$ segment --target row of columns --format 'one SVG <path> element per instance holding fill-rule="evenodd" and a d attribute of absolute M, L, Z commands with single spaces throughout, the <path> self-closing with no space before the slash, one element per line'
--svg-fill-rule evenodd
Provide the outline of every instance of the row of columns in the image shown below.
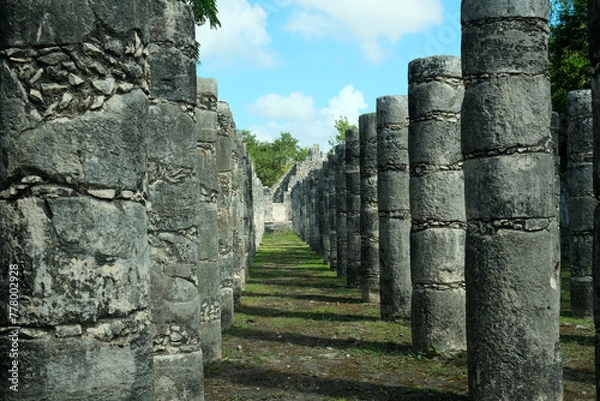
<path fill-rule="evenodd" d="M 1 400 L 85 400 L 203 400 L 203 364 L 222 357 L 221 331 L 232 324 L 234 308 L 263 232 L 263 191 L 226 104 L 218 103 L 217 82 L 196 77 L 194 23 L 190 7 L 180 0 L 108 1 L 85 5 L 55 0 L 45 8 L 29 2 L 10 0 L 0 5 L 0 152 L 3 166 L 0 170 L 0 246 L 2 315 L 0 322 L 1 380 L 17 387 L 0 386 Z M 46 12 L 65 9 L 70 12 Z"/>
<path fill-rule="evenodd" d="M 378 268 L 381 315 L 384 320 L 411 319 L 414 350 L 450 352 L 468 348 L 469 384 L 472 399 L 562 399 L 562 366 L 559 341 L 560 259 L 558 220 L 560 185 L 558 170 L 557 141 L 551 130 L 550 88 L 547 70 L 548 1 L 511 2 L 462 1 L 463 46 L 462 59 L 442 56 L 416 60 L 410 63 L 408 96 L 384 96 L 377 99 L 377 198 L 369 198 L 374 182 L 369 164 L 360 165 L 364 198 L 361 210 L 361 259 L 358 268 L 364 302 L 373 301 L 368 291 Z M 567 188 L 570 219 L 571 299 L 573 316 L 590 317 L 592 309 L 592 275 L 598 295 L 598 252 L 592 252 L 592 242 L 598 249 L 598 213 L 593 231 L 591 214 L 597 203 L 592 194 L 592 110 L 596 137 L 600 130 L 597 99 L 598 73 L 594 69 L 593 90 L 570 93 Z M 349 247 L 354 239 L 354 216 L 356 212 L 355 163 L 356 133 L 348 130 L 346 144 L 335 147 L 328 159 L 328 185 L 320 188 L 337 201 L 322 217 L 329 224 L 330 242 L 329 258 L 340 276 L 348 276 L 348 286 L 356 286 L 354 256 Z M 593 66 L 600 61 L 597 33 L 600 4 L 590 0 L 590 51 Z M 374 154 L 369 149 L 373 129 L 370 114 L 359 117 L 360 156 L 365 161 Z M 291 201 L 311 204 L 310 194 L 297 194 Z M 374 228 L 371 212 L 376 203 L 379 228 Z M 377 259 L 371 255 L 376 235 L 379 243 Z M 595 193 L 598 198 L 600 178 L 595 177 Z M 595 303 L 596 326 L 600 328 L 598 307 Z"/>

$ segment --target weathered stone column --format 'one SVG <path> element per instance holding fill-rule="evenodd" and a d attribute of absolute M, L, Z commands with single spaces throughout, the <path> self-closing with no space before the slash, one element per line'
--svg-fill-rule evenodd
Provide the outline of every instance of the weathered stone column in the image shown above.
<path fill-rule="evenodd" d="M 411 226 L 409 196 L 408 128 L 409 121 L 407 96 L 385 96 L 377 98 L 377 133 L 379 240 L 381 315 L 383 320 L 390 321 L 411 319 L 411 297 L 412 291 L 410 271 L 410 230 Z"/>
<path fill-rule="evenodd" d="M 593 134 L 592 95 L 590 90 L 573 91 L 568 94 L 569 122 L 567 139 L 568 203 L 570 220 L 569 229 L 570 268 L 571 274 L 570 282 L 571 312 L 574 317 L 585 318 L 592 318 L 593 314 L 592 259 L 593 243 L 593 218 L 596 201 L 593 190 Z"/>
<path fill-rule="evenodd" d="M 547 53 L 549 0 L 496 1 L 488 0 L 462 0 L 462 64 L 466 90 L 462 112 L 462 148 L 464 160 L 465 198 L 468 227 L 466 244 L 467 324 L 469 391 L 472 400 L 562 400 L 562 372 L 559 339 L 560 266 L 557 215 L 554 198 L 554 166 L 550 128 L 550 84 L 547 71 Z"/>
<path fill-rule="evenodd" d="M 360 197 L 361 201 L 360 218 L 361 251 L 360 266 L 361 296 L 363 302 L 379 302 L 380 297 L 379 280 L 379 220 L 377 204 L 377 113 L 370 113 L 359 116 L 360 158 Z"/>
<path fill-rule="evenodd" d="M 235 133 L 235 125 L 228 103 L 219 101 L 217 105 L 218 116 L 216 157 L 217 165 L 217 172 L 219 187 L 219 193 L 217 197 L 219 237 L 219 269 L 221 273 L 221 325 L 223 330 L 228 329 L 234 323 L 234 254 L 233 246 L 234 208 L 232 201 L 233 180 L 232 167 L 232 138 Z"/>
<path fill-rule="evenodd" d="M 328 203 L 327 216 L 329 228 L 329 262 L 331 270 L 336 271 L 338 267 L 337 262 L 337 231 L 336 227 L 337 207 L 336 182 L 336 174 L 338 167 L 338 163 L 334 148 L 333 152 L 328 156 L 329 166 L 329 171 L 327 180 L 328 194 Z"/>
<path fill-rule="evenodd" d="M 203 358 L 200 334 L 201 306 L 200 281 L 205 279 L 198 275 L 198 236 L 200 193 L 198 177 L 198 135 L 196 131 L 194 111 L 197 99 L 197 85 L 194 52 L 194 23 L 191 8 L 179 0 L 151 0 L 150 5 L 150 40 L 148 57 L 151 75 L 148 156 L 148 199 L 147 206 L 150 254 L 151 290 L 156 397 L 163 400 L 179 400 L 183 398 L 203 401 Z"/>
<path fill-rule="evenodd" d="M 350 287 L 360 287 L 360 259 L 361 255 L 360 238 L 360 160 L 360 150 L 359 131 L 356 129 L 348 129 L 346 132 L 345 170 L 346 180 L 347 204 L 347 269 L 346 273 L 347 279 L 347 285 Z"/>
<path fill-rule="evenodd" d="M 337 277 L 345 277 L 347 273 L 347 195 L 346 188 L 345 165 L 345 145 L 336 145 L 335 152 L 337 163 L 335 174 L 336 184 L 337 214 L 336 217 L 337 251 Z"/>
<path fill-rule="evenodd" d="M 590 62 L 593 67 L 591 84 L 592 92 L 592 102 L 594 145 L 594 165 L 593 182 L 596 199 L 600 200 L 600 37 L 597 32 L 600 32 L 600 0 L 588 0 L 588 38 Z M 595 338 L 595 344 L 596 352 L 595 356 L 596 376 L 596 388 L 597 400 L 600 400 L 600 204 L 597 203 L 594 219 L 593 260 L 593 281 L 594 303 L 594 319 L 596 331 Z"/>
<path fill-rule="evenodd" d="M 329 214 L 331 209 L 329 191 L 329 179 L 331 168 L 329 161 L 325 160 L 323 164 L 319 191 L 321 199 L 319 222 L 321 230 L 322 257 L 325 264 L 330 264 L 330 235 Z"/>
<path fill-rule="evenodd" d="M 409 131 L 410 189 L 410 206 L 412 222 L 411 235 L 412 319 L 412 336 L 415 352 L 428 352 L 432 347 L 442 353 L 466 350 L 464 261 L 466 225 L 462 164 L 460 120 L 464 91 L 460 58 L 451 56 L 435 56 L 411 61 L 408 68 L 409 88 L 408 93 L 410 124 Z"/>
<path fill-rule="evenodd" d="M 204 362 L 219 360 L 222 356 L 221 317 L 221 274 L 218 263 L 219 251 L 218 232 L 217 196 L 219 191 L 217 177 L 216 147 L 217 135 L 217 115 L 218 85 L 215 79 L 197 77 L 197 83 L 198 87 L 197 92 L 198 105 L 195 111 L 197 137 L 198 171 L 197 175 L 200 189 L 200 201 L 198 205 L 198 213 L 199 217 L 198 232 L 199 245 L 198 250 L 198 284 L 201 300 L 201 341 Z"/>
<path fill-rule="evenodd" d="M 42 3 L 28 0 L 5 0 L 0 3 L 0 350 L 0 399 L 25 401 L 48 400 L 154 400 L 154 376 L 149 303 L 150 283 L 146 215 L 143 195 L 147 162 L 148 108 L 145 46 L 148 42 L 148 4 L 144 1 L 123 1 L 83 2 L 68 0 L 49 0 Z"/>
<path fill-rule="evenodd" d="M 233 228 L 232 232 L 233 238 L 233 250 L 234 270 L 233 275 L 234 305 L 239 307 L 241 300 L 241 296 L 245 281 L 245 242 L 244 223 L 245 217 L 244 174 L 243 167 L 245 154 L 243 153 L 241 137 L 235 129 L 232 136 L 232 156 L 233 160 L 232 173 L 232 189 L 233 223 Z"/>

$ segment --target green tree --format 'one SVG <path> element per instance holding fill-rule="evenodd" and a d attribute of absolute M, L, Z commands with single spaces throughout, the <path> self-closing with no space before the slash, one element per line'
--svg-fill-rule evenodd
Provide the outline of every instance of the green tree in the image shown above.
<path fill-rule="evenodd" d="M 590 65 L 588 51 L 587 10 L 587 0 L 553 0 L 550 27 L 549 50 L 549 58 L 550 64 L 549 69 L 551 84 L 553 110 L 563 114 L 567 114 L 567 96 L 569 91 L 590 88 Z"/>
<path fill-rule="evenodd" d="M 334 123 L 337 133 L 335 136 L 330 137 L 328 141 L 329 145 L 333 147 L 338 144 L 342 144 L 345 143 L 346 133 L 347 129 L 357 129 L 357 124 L 350 124 L 346 116 L 340 116 Z"/>
<path fill-rule="evenodd" d="M 221 24 L 217 16 L 218 12 L 216 4 L 216 0 L 180 0 L 189 5 L 193 11 L 194 21 L 197 25 L 203 25 L 208 21 L 211 29 L 216 29 L 221 26 Z M 200 50 L 200 44 L 195 42 L 195 57 L 198 61 Z"/>
<path fill-rule="evenodd" d="M 248 130 L 242 130 L 240 133 L 246 145 L 249 155 L 253 162 L 257 176 L 260 178 L 264 185 L 271 186 L 296 162 L 304 160 L 308 154 L 308 148 L 301 148 L 298 144 L 298 139 L 294 138 L 289 132 L 281 132 L 280 137 L 271 142 L 258 140 L 255 134 Z"/>

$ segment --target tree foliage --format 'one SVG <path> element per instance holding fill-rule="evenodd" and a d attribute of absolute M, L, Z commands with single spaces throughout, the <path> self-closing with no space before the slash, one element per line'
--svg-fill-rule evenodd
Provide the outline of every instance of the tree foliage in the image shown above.
<path fill-rule="evenodd" d="M 211 29 L 215 29 L 221 26 L 221 24 L 217 16 L 218 12 L 216 0 L 179 0 L 187 4 L 191 7 L 193 13 L 194 21 L 197 25 L 203 25 L 208 21 Z M 198 61 L 200 50 L 200 44 L 195 42 L 194 56 Z"/>
<path fill-rule="evenodd" d="M 294 138 L 289 132 L 281 132 L 280 137 L 271 142 L 258 140 L 255 134 L 248 130 L 242 130 L 241 135 L 246 145 L 248 153 L 254 164 L 255 170 L 258 177 L 265 186 L 272 186 L 295 162 L 304 160 L 308 154 L 308 148 L 301 148 L 298 144 L 298 139 Z"/>
<path fill-rule="evenodd" d="M 551 82 L 553 110 L 563 114 L 567 114 L 567 96 L 570 91 L 590 88 L 590 65 L 588 51 L 587 8 L 587 0 L 552 0 L 552 13 L 550 25 L 549 52 L 550 65 L 549 70 Z"/>
<path fill-rule="evenodd" d="M 340 116 L 334 123 L 337 133 L 333 136 L 329 138 L 328 142 L 331 147 L 336 145 L 345 143 L 346 135 L 346 131 L 349 129 L 357 129 L 357 124 L 350 124 L 346 116 Z"/>

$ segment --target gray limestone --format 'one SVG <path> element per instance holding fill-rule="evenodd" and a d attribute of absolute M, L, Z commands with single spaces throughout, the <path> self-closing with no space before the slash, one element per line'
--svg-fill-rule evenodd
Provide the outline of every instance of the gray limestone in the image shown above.
<path fill-rule="evenodd" d="M 583 318 L 593 318 L 592 263 L 593 233 L 593 216 L 596 203 L 593 188 L 593 136 L 592 95 L 590 90 L 571 91 L 568 96 L 569 121 L 567 141 L 567 181 L 568 203 L 570 221 L 569 230 L 570 280 L 571 312 L 574 317 Z"/>
<path fill-rule="evenodd" d="M 361 297 L 364 302 L 379 302 L 380 297 L 379 256 L 379 218 L 377 206 L 377 113 L 370 113 L 359 116 L 360 158 L 360 197 L 361 201 L 360 214 L 360 225 L 361 247 L 360 267 Z"/>
<path fill-rule="evenodd" d="M 0 353 L 1 400 L 31 400 L 155 400 L 150 312 L 150 280 L 146 216 L 143 198 L 147 160 L 146 145 L 148 122 L 147 76 L 121 74 L 126 66 L 144 71 L 146 62 L 143 50 L 148 42 L 147 3 L 138 1 L 126 2 L 108 0 L 100 3 L 48 0 L 42 8 L 38 2 L 5 0 L 0 6 L 0 260 L 2 267 L 0 275 Z M 109 91 L 93 86 L 97 78 L 127 86 L 127 90 Z M 134 47 L 134 53 L 112 54 L 104 49 L 113 42 Z M 18 294 L 18 309 L 11 318 L 7 307 L 10 294 Z M 9 371 L 14 360 L 18 362 L 18 383 Z M 18 359 L 9 357 L 9 349 L 14 348 L 12 340 L 17 339 Z M 107 76 L 99 77 L 94 67 L 105 70 Z M 85 51 L 91 45 L 99 51 L 91 55 Z M 92 111 L 93 100 L 101 98 L 102 102 Z M 114 69 L 107 70 L 111 60 L 115 61 Z M 69 73 L 79 79 L 69 80 Z"/>
<path fill-rule="evenodd" d="M 360 178 L 360 152 L 359 129 L 348 129 L 346 132 L 345 163 L 345 167 L 347 203 L 346 214 L 347 212 L 347 267 L 346 271 L 347 283 L 348 287 L 360 287 L 360 281 L 361 244 L 360 231 L 360 215 L 361 201 Z"/>
<path fill-rule="evenodd" d="M 462 163 L 460 122 L 461 108 L 464 93 L 460 58 L 451 56 L 435 56 L 411 61 L 409 65 L 409 112 L 410 206 L 412 222 L 411 237 L 412 317 L 412 336 L 415 353 L 427 352 L 433 348 L 442 353 L 466 350 L 464 259 L 466 225 Z"/>
<path fill-rule="evenodd" d="M 219 101 L 217 106 L 218 118 L 216 155 L 219 190 L 217 199 L 218 215 L 219 253 L 218 263 L 221 274 L 221 323 L 223 331 L 232 326 L 234 318 L 234 276 L 235 268 L 233 242 L 233 228 L 235 224 L 233 199 L 233 168 L 232 157 L 233 137 L 235 133 L 235 125 L 228 103 Z"/>
<path fill-rule="evenodd" d="M 592 78 L 591 82 L 592 96 L 593 130 L 594 139 L 593 182 L 596 199 L 600 199 L 600 37 L 597 35 L 600 30 L 600 0 L 590 0 L 588 3 L 588 32 L 589 54 L 592 68 Z M 596 388 L 597 400 L 600 396 L 600 286 L 600 208 L 597 202 L 594 218 L 593 284 L 594 302 L 594 321 L 596 330 L 595 337 L 595 344 Z"/>
<path fill-rule="evenodd" d="M 337 273 L 338 277 L 345 277 L 347 273 L 347 198 L 346 187 L 345 164 L 345 145 L 338 145 L 335 147 L 336 167 L 335 171 L 336 189 L 336 225 L 337 243 L 336 247 L 337 251 Z"/>
<path fill-rule="evenodd" d="M 336 226 L 337 210 L 336 179 L 337 159 L 334 150 L 328 157 L 329 172 L 327 180 L 328 202 L 327 216 L 329 229 L 329 264 L 331 270 L 336 271 L 338 267 L 337 262 L 337 230 Z"/>
<path fill-rule="evenodd" d="M 462 145 L 467 225 L 466 254 L 465 264 L 469 394 L 475 400 L 521 399 L 534 400 L 562 400 L 562 362 L 559 343 L 560 257 L 554 178 L 554 159 L 550 129 L 550 84 L 547 71 L 548 12 L 551 6 L 547 0 L 496 1 L 463 0 L 462 5 L 462 67 L 466 90 L 462 111 Z"/>
<path fill-rule="evenodd" d="M 218 239 L 218 230 L 217 195 L 219 191 L 217 177 L 216 151 L 217 131 L 217 109 L 218 87 L 215 79 L 197 77 L 197 106 L 195 110 L 197 141 L 198 167 L 197 178 L 200 191 L 200 198 L 198 206 L 198 215 L 200 220 L 198 226 L 198 276 L 202 278 L 198 283 L 201 300 L 201 319 L 200 323 L 201 341 L 204 363 L 222 358 L 221 316 L 221 275 L 217 262 L 219 254 Z"/>
<path fill-rule="evenodd" d="M 321 212 L 319 220 L 321 231 L 322 256 L 325 264 L 330 264 L 330 228 L 329 213 L 331 212 L 329 190 L 329 181 L 331 169 L 328 161 L 327 160 L 323 162 L 322 175 L 320 185 L 320 195 L 321 199 L 320 210 Z"/>
<path fill-rule="evenodd" d="M 194 26 L 191 8 L 178 0 L 151 0 L 150 5 L 150 37 L 148 62 L 151 76 L 148 151 L 148 187 L 147 208 L 150 251 L 151 295 L 156 397 L 162 400 L 203 400 L 203 357 L 201 345 L 201 318 L 202 300 L 200 282 L 205 279 L 199 275 L 198 264 L 199 260 L 200 188 L 198 178 L 198 136 L 195 123 L 196 88 L 195 60 L 193 56 Z"/>
<path fill-rule="evenodd" d="M 409 195 L 408 128 L 409 124 L 408 101 L 407 96 L 382 96 L 377 99 L 377 142 L 379 237 L 380 280 L 380 299 L 382 319 L 387 321 L 404 320 L 410 319 L 412 289 L 410 267 L 410 230 L 411 229 Z"/>

